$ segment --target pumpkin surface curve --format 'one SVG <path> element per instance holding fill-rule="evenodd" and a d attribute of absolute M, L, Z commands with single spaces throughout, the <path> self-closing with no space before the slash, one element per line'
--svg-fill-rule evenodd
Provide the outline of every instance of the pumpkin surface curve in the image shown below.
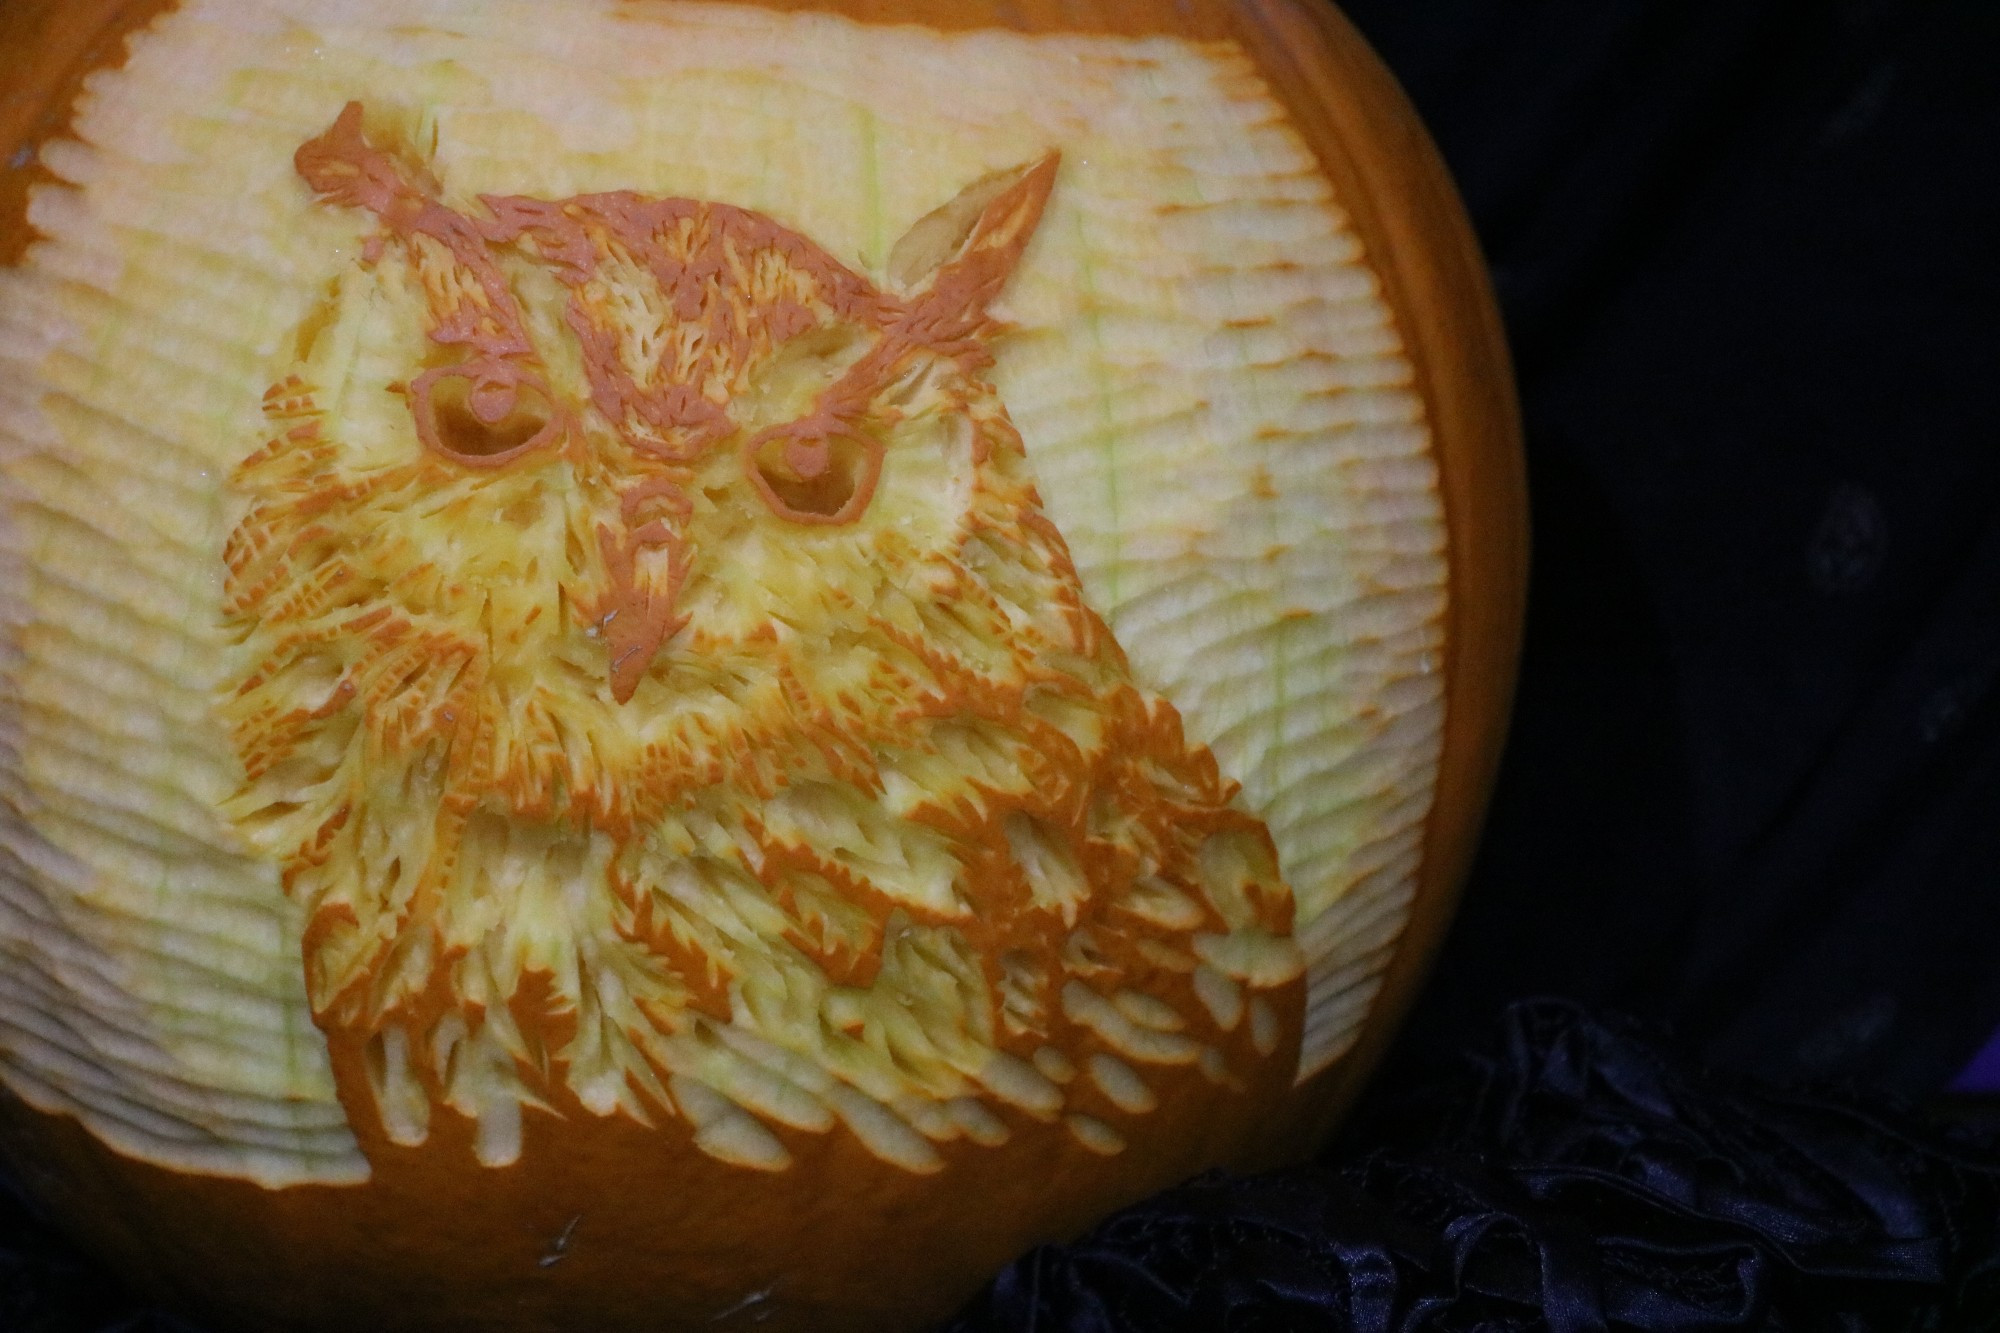
<path fill-rule="evenodd" d="M 1450 912 L 1503 735 L 1524 591 L 1523 489 L 1508 366 L 1477 253 L 1440 163 L 1390 79 L 1333 9 L 1301 0 L 839 0 L 698 4 L 656 0 L 34 0 L 1 15 L 0 424 L 0 1141 L 15 1171 L 64 1223 L 141 1284 L 222 1327 L 328 1329 L 918 1328 L 942 1318 L 1013 1254 L 1211 1165 L 1269 1165 L 1311 1152 L 1377 1058 Z"/>

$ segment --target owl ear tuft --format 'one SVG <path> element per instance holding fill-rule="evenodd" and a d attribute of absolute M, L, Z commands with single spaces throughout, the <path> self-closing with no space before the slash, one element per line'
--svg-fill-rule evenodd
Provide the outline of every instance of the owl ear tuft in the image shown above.
<path fill-rule="evenodd" d="M 359 101 L 349 101 L 326 131 L 302 144 L 293 157 L 297 172 L 323 201 L 339 205 L 363 208 L 385 217 L 398 201 L 430 201 L 438 196 L 438 187 L 417 147 L 423 143 L 435 152 L 436 123 L 418 115 L 369 112 Z"/>
<path fill-rule="evenodd" d="M 1061 155 L 1054 149 L 1036 161 L 989 174 L 972 183 L 951 200 L 920 219 L 897 241 L 888 258 L 888 278 L 906 294 L 927 286 L 934 291 L 968 282 L 977 290 L 970 293 L 981 307 L 993 298 L 1011 274 L 1041 218 L 1056 177 Z"/>

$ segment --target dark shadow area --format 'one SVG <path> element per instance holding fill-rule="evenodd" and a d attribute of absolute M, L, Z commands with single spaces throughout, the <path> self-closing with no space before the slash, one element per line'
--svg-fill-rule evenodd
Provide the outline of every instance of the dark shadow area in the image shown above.
<path fill-rule="evenodd" d="M 1355 0 L 1344 7 L 1401 76 L 1455 172 L 1492 264 L 1518 363 L 1534 496 L 1534 578 L 1519 705 L 1482 852 L 1445 952 L 1393 1059 L 1385 1087 L 1450 1060 L 1473 1026 L 1522 995 L 1563 994 L 1668 1021 L 1708 1057 L 1769 1077 L 1861 1078 L 1919 1098 L 1939 1090 L 2000 1022 L 2000 534 L 2000 78 L 2000 9 L 1970 0 L 1552 0 L 1515 4 Z"/>

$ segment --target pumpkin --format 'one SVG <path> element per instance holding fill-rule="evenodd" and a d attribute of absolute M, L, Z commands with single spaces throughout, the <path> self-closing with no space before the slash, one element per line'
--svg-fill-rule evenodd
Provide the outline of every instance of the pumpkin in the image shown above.
<path fill-rule="evenodd" d="M 14 1172 L 67 1225 L 137 1282 L 227 1328 L 914 1328 L 943 1317 L 1009 1256 L 1204 1168 L 1278 1163 L 1312 1151 L 1379 1055 L 1450 909 L 1500 743 L 1523 597 L 1522 485 L 1506 359 L 1476 252 L 1444 172 L 1390 79 L 1332 9 L 1300 0 L 869 0 L 696 4 L 648 0 L 42 0 L 6 9 L 0 388 L 5 805 L 0 828 L 0 1123 Z"/>

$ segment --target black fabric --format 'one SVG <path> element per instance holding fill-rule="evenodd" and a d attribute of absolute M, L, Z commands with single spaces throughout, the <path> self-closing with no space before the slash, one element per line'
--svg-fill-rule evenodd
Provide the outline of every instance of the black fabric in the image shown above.
<path fill-rule="evenodd" d="M 1402 78 L 1454 171 L 1492 265 L 1519 371 L 1533 494 L 1535 560 L 1521 694 L 1484 847 L 1447 948 L 1399 1054 L 1404 1066 L 1445 1060 L 1474 1026 L 1512 997 L 1557 992 L 1671 1021 L 1710 1058 L 1777 1076 L 1864 1076 L 1917 1097 L 1939 1088 L 2000 1022 L 2000 393 L 2000 8 L 1987 0 L 1352 0 L 1343 6 Z"/>
<path fill-rule="evenodd" d="M 1707 1072 L 1644 1027 L 1555 1001 L 1512 1008 L 1494 1053 L 1380 1121 L 1397 1129 L 1333 1165 L 1249 1179 L 1207 1176 L 1117 1216 L 1074 1245 L 1038 1249 L 1007 1270 L 950 1333 L 1285 1333 L 1308 1330 L 1398 1333 L 1762 1330 L 2000 1329 L 2000 1152 L 1918 1127 L 1904 1111 L 1837 1094 L 1789 1092 Z"/>

